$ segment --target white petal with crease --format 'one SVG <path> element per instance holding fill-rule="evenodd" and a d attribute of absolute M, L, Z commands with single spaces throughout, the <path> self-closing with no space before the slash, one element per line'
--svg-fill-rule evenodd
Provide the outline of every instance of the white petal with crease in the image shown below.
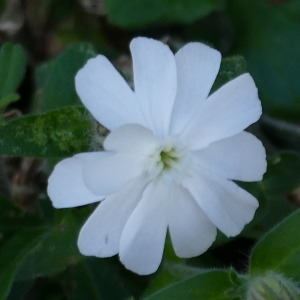
<path fill-rule="evenodd" d="M 243 130 L 250 125 L 258 120 L 261 114 L 261 104 L 257 93 L 257 89 L 253 80 L 249 74 L 244 74 L 226 84 L 209 97 L 204 103 L 200 105 L 198 110 L 194 115 L 187 127 L 186 127 L 182 136 L 193 150 L 201 149 L 216 141 L 235 135 Z"/>
<path fill-rule="evenodd" d="M 119 244 L 122 231 L 127 220 L 141 198 L 147 181 L 141 177 L 131 182 L 120 191 L 106 198 L 96 209 L 81 229 L 78 241 L 78 246 L 82 254 L 87 255 L 91 255 L 101 257 L 109 257 L 115 255 L 119 252 Z"/>
<path fill-rule="evenodd" d="M 100 55 L 95 58 L 89 60 L 85 66 L 77 73 L 75 80 L 76 90 L 81 100 L 90 112 L 99 122 L 110 130 L 115 129 L 127 123 L 135 123 L 144 125 L 145 121 L 142 116 L 138 104 L 135 100 L 133 92 L 123 78 L 108 60 L 104 56 Z"/>
<path fill-rule="evenodd" d="M 170 195 L 170 190 L 168 186 L 164 186 L 161 182 L 156 183 L 150 183 L 146 189 L 140 202 L 133 212 L 125 226 L 120 241 L 120 250 L 119 255 L 122 262 L 127 268 L 141 275 L 147 275 L 155 272 L 158 268 L 162 258 L 167 228 L 167 205 Z"/>
<path fill-rule="evenodd" d="M 218 51 L 200 43 L 189 43 L 178 51 L 175 56 L 177 69 L 177 93 L 175 102 L 173 107 L 171 128 L 173 134 L 178 134 L 185 126 L 195 112 L 195 110 L 199 103 L 207 98 L 219 70 L 221 59 L 221 55 Z"/>
<path fill-rule="evenodd" d="M 159 145 L 157 141 L 154 137 L 152 132 L 146 128 L 142 126 L 138 125 L 125 125 L 111 132 L 106 138 L 103 145 L 104 148 L 109 151 L 132 152 L 136 152 L 140 154 L 146 155 L 154 151 Z"/>
<path fill-rule="evenodd" d="M 83 170 L 83 178 L 86 185 L 93 193 L 106 196 L 119 191 L 123 187 L 131 180 L 140 176 L 144 172 L 143 158 L 139 157 L 136 153 L 125 153 L 103 152 L 99 152 L 99 156 L 95 161 L 85 164 Z"/>
<path fill-rule="evenodd" d="M 203 212 L 195 200 L 187 190 L 174 184 L 175 185 L 169 187 L 172 191 L 172 196 L 169 205 L 168 215 L 169 221 L 169 229 L 171 238 L 175 253 L 180 257 L 187 258 L 197 256 L 206 251 L 211 245 L 215 239 L 217 231 L 216 227 L 207 217 Z"/>
<path fill-rule="evenodd" d="M 93 194 L 87 187 L 84 182 L 82 174 L 83 165 L 87 162 L 94 161 L 98 154 L 99 153 L 82 153 L 73 157 L 65 159 L 58 163 L 55 167 L 48 181 L 48 189 L 47 191 L 49 196 L 52 201 L 54 207 L 58 208 L 62 208 L 73 207 L 84 205 L 98 201 L 102 200 L 104 197 L 97 195 Z"/>
<path fill-rule="evenodd" d="M 241 188 L 231 181 L 220 178 L 213 178 L 203 174 L 204 170 L 201 175 L 192 177 L 187 180 L 184 180 L 183 185 L 188 189 L 204 212 L 215 225 L 227 236 L 235 236 L 241 232 L 245 225 L 251 221 L 258 206 L 257 200 L 249 193 Z"/>
<path fill-rule="evenodd" d="M 242 132 L 234 136 L 218 141 L 211 144 L 207 147 L 196 152 L 197 160 L 200 166 L 204 166 L 214 172 L 219 174 L 228 179 L 247 181 L 261 181 L 266 170 L 267 166 L 265 150 L 260 140 L 259 140 L 253 135 L 247 132 Z"/>
<path fill-rule="evenodd" d="M 169 47 L 160 42 L 147 38 L 136 38 L 131 42 L 130 47 L 133 59 L 135 92 L 136 98 L 142 108 L 145 117 L 148 121 L 150 128 L 157 134 L 164 136 L 168 134 L 172 109 L 176 94 L 176 65 L 174 56 Z"/>

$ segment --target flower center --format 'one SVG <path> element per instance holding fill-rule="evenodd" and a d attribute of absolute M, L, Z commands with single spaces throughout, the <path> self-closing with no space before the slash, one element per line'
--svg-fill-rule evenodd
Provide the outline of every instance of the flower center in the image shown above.
<path fill-rule="evenodd" d="M 186 148 L 181 145 L 175 138 L 171 137 L 164 141 L 160 141 L 158 146 L 153 152 L 149 154 L 148 158 L 146 159 L 146 163 L 145 168 L 152 179 L 158 178 L 172 181 L 182 177 L 182 175 L 186 174 L 190 168 L 190 156 Z"/>
<path fill-rule="evenodd" d="M 180 157 L 177 152 L 175 148 L 167 149 L 169 148 L 162 150 L 160 153 L 160 160 L 163 166 L 163 170 L 167 170 L 175 166 L 177 162 L 178 162 Z"/>

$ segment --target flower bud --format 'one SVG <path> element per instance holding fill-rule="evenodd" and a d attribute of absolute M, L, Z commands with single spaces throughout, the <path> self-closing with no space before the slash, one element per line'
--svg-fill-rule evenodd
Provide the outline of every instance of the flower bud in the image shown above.
<path fill-rule="evenodd" d="M 271 273 L 264 274 L 266 275 L 253 278 L 249 283 L 247 294 L 247 300 L 300 300 L 300 290 L 295 283 L 279 274 Z"/>

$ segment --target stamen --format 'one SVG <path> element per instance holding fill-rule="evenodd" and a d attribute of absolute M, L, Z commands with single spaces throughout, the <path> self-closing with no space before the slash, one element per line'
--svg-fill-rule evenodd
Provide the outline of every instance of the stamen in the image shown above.
<path fill-rule="evenodd" d="M 179 155 L 178 154 L 174 148 L 169 148 L 169 147 L 160 152 L 160 155 L 161 161 L 163 165 L 163 169 L 169 169 L 175 166 L 179 159 Z"/>

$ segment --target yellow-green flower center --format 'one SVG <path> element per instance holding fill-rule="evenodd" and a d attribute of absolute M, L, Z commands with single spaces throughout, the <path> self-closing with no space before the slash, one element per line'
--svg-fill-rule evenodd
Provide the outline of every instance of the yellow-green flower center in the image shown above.
<path fill-rule="evenodd" d="M 178 163 L 179 158 L 178 154 L 174 148 L 170 148 L 172 149 L 164 149 L 164 150 L 160 152 L 160 155 L 161 161 L 163 165 L 163 169 L 165 169 L 166 170 L 171 168 L 177 161 Z"/>

